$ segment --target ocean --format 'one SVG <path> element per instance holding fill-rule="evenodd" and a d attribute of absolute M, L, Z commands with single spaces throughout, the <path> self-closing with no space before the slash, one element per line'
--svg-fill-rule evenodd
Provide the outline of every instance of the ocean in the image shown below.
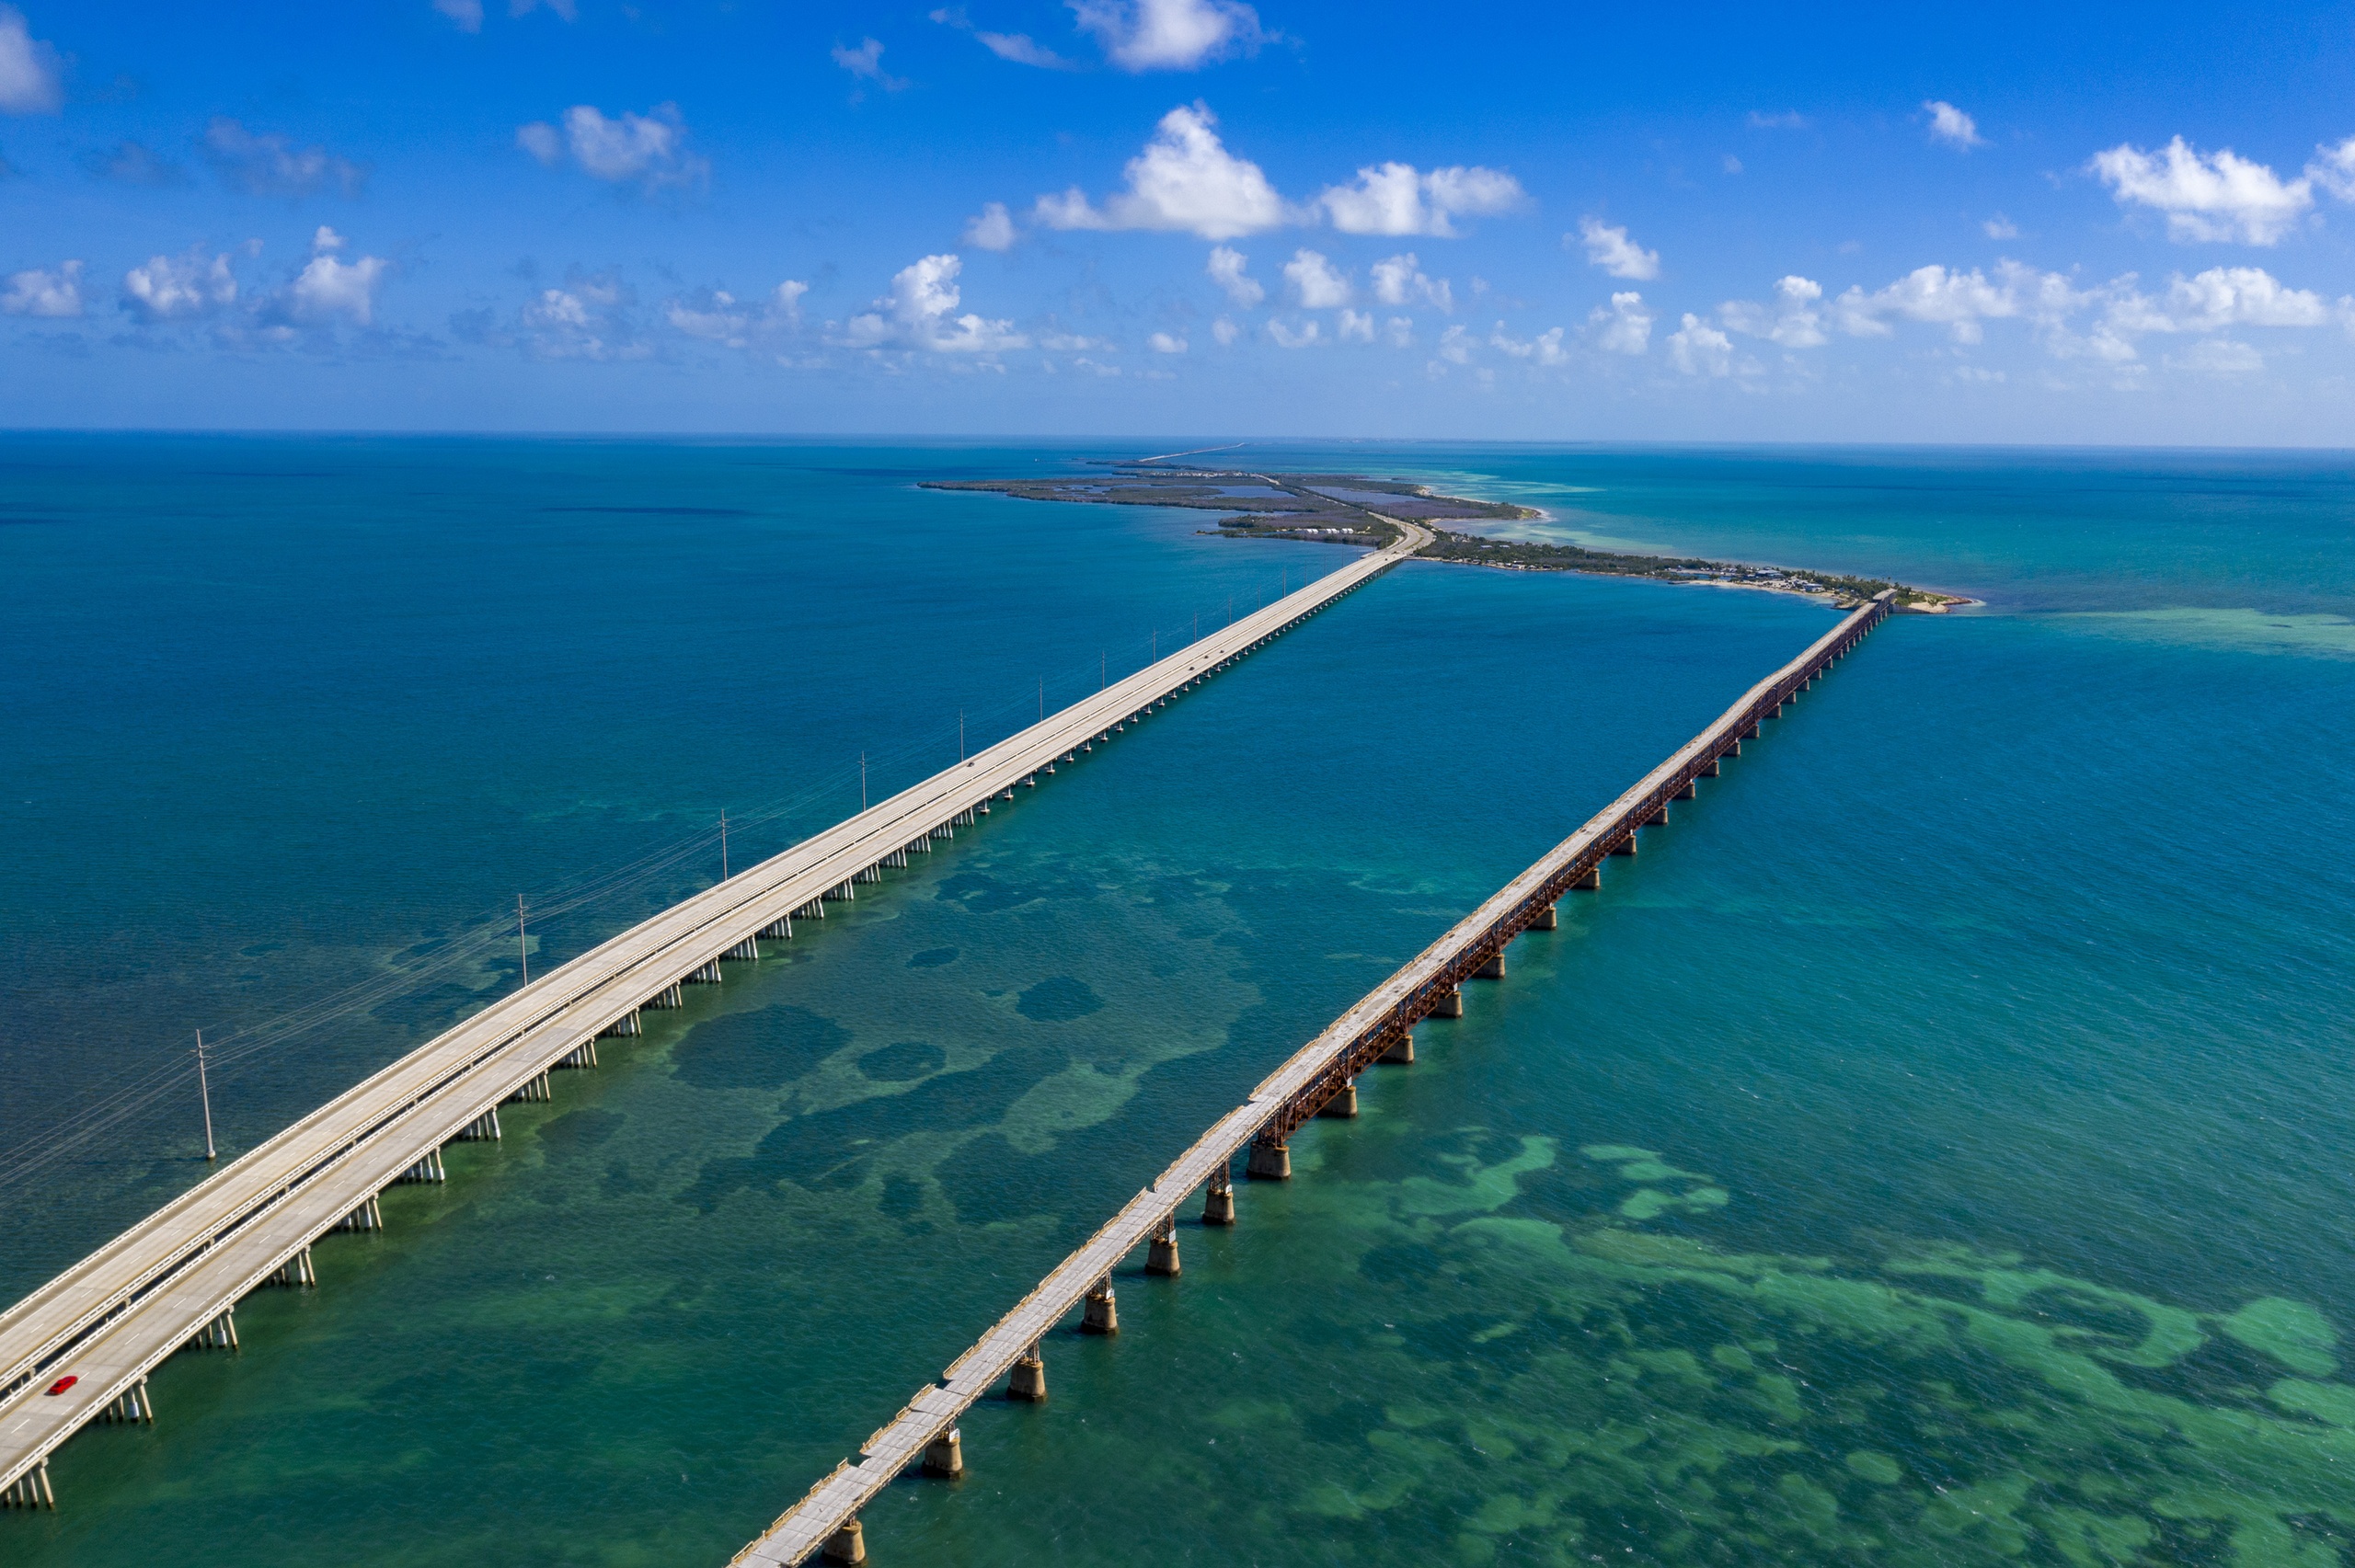
<path fill-rule="evenodd" d="M 1363 445 L 1255 445 L 1253 464 L 1401 476 L 1545 510 L 1533 536 L 1891 576 L 1982 603 L 1887 624 L 1510 967 L 1361 1088 L 1362 1116 L 1303 1130 L 1290 1184 L 1245 1186 L 1234 1231 L 1182 1227 L 1179 1278 L 1120 1277 L 1119 1337 L 1051 1341 L 1047 1405 L 983 1404 L 965 1421 L 966 1481 L 899 1483 L 866 1516 L 877 1563 L 2341 1562 L 2355 1541 L 2355 1263 L 2340 1236 L 2355 1187 L 2349 1013 L 2355 827 L 2355 463 L 2340 455 Z M 501 1142 L 453 1148 L 448 1185 L 388 1191 L 385 1232 L 322 1242 L 317 1291 L 262 1291 L 239 1309 L 240 1354 L 184 1353 L 155 1377 L 155 1426 L 88 1428 L 52 1462 L 59 1512 L 0 1517 L 11 1562 L 244 1562 L 717 1564 L 824 1474 L 1274 1063 L 1832 623 L 1818 606 L 1763 592 L 1407 563 L 832 917 L 504 1117 Z M 951 761 L 1345 558 L 1341 547 L 1214 538 L 1204 514 L 925 492 L 921 478 L 1017 475 L 1172 447 L 24 436 L 0 437 L 0 544 L 10 585 L 0 885 L 0 1295 L 23 1292 L 203 1173 L 193 1033 L 205 1030 L 219 1140 L 234 1154 L 516 981 L 516 898 L 537 967 L 719 876 L 777 848 Z"/>

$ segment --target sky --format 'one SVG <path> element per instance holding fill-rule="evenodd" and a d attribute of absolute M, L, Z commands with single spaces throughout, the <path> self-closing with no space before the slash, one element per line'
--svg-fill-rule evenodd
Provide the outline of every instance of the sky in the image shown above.
<path fill-rule="evenodd" d="M 1331 5 L 1325 0 L 972 0 L 950 6 L 681 0 L 356 0 L 346 6 L 19 0 L 0 6 L 0 427 L 1094 437 L 1155 434 L 1580 441 L 2355 445 L 2355 6 L 1866 7 Z"/>

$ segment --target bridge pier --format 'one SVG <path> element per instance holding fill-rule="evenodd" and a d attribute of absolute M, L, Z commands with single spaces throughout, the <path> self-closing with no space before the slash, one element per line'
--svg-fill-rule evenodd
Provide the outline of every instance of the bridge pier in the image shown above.
<path fill-rule="evenodd" d="M 1415 1059 L 1415 1046 L 1411 1028 L 1403 1030 L 1377 1059 L 1383 1063 L 1411 1065 Z"/>
<path fill-rule="evenodd" d="M 1761 731 L 1758 722 L 1754 720 L 1739 734 L 1735 750 L 1738 755 L 1739 740 L 1752 740 L 1760 738 Z"/>
<path fill-rule="evenodd" d="M 456 1134 L 453 1141 L 497 1141 L 501 1138 L 501 1130 L 495 1106 L 471 1121 Z"/>
<path fill-rule="evenodd" d="M 594 1069 L 599 1065 L 592 1038 L 580 1043 L 556 1061 L 552 1067 L 561 1070 L 584 1070 Z"/>
<path fill-rule="evenodd" d="M 442 1161 L 440 1149 L 436 1146 L 396 1178 L 396 1185 L 446 1183 L 446 1173 Z"/>
<path fill-rule="evenodd" d="M 230 1307 L 201 1327 L 181 1348 L 188 1349 L 224 1348 L 236 1350 L 240 1348 L 234 1321 L 235 1307 Z"/>
<path fill-rule="evenodd" d="M 547 1103 L 552 1101 L 552 1093 L 546 1070 L 525 1080 L 506 1096 L 502 1103 Z"/>
<path fill-rule="evenodd" d="M 1235 1209 L 1230 1168 L 1223 1164 L 1212 1174 L 1206 1189 L 1201 1222 L 1204 1226 L 1223 1227 L 1235 1224 Z"/>
<path fill-rule="evenodd" d="M 722 984 L 723 980 L 718 960 L 715 958 L 701 965 L 682 979 L 681 984 Z"/>
<path fill-rule="evenodd" d="M 922 1462 L 923 1473 L 942 1479 L 954 1480 L 961 1479 L 965 1469 L 961 1452 L 961 1432 L 954 1425 L 926 1445 Z"/>
<path fill-rule="evenodd" d="M 1667 826 L 1669 822 L 1669 810 L 1666 804 L 1662 804 L 1657 810 L 1646 818 L 1641 825 L 1647 827 Z"/>
<path fill-rule="evenodd" d="M 641 1036 L 642 1024 L 638 1011 L 634 1009 L 607 1025 L 600 1033 L 600 1037 L 628 1037 Z"/>
<path fill-rule="evenodd" d="M 1319 1108 L 1316 1114 L 1319 1117 L 1340 1119 L 1354 1119 L 1359 1114 L 1358 1098 L 1354 1080 L 1345 1082 L 1340 1089 Z"/>
<path fill-rule="evenodd" d="M 1504 948 L 1500 947 L 1474 971 L 1473 978 L 1499 979 L 1506 977 L 1506 956 Z"/>
<path fill-rule="evenodd" d="M 310 1246 L 305 1245 L 285 1262 L 270 1277 L 267 1283 L 291 1288 L 316 1288 L 316 1282 Z"/>
<path fill-rule="evenodd" d="M 792 919 L 822 920 L 827 917 L 822 896 L 821 899 L 813 900 L 792 911 Z"/>
<path fill-rule="evenodd" d="M 844 881 L 826 890 L 821 896 L 821 900 L 846 901 L 855 901 L 855 887 L 852 881 Z"/>
<path fill-rule="evenodd" d="M 792 937 L 791 915 L 785 915 L 761 928 L 757 934 L 762 938 L 775 941 L 789 941 Z"/>
<path fill-rule="evenodd" d="M 1533 931 L 1552 931 L 1558 928 L 1558 916 L 1556 904 L 1547 904 L 1534 913 L 1526 929 Z"/>
<path fill-rule="evenodd" d="M 1084 1301 L 1081 1333 L 1105 1336 L 1116 1335 L 1119 1329 L 1115 1294 L 1111 1279 L 1109 1274 L 1090 1291 Z"/>
<path fill-rule="evenodd" d="M 54 1512 L 56 1505 L 48 1473 L 48 1463 L 45 1457 L 12 1483 L 0 1497 L 0 1505 L 12 1508 L 40 1508 Z"/>
<path fill-rule="evenodd" d="M 1428 1016 L 1442 1018 L 1460 1018 L 1464 1016 L 1464 1004 L 1460 989 L 1451 988 L 1435 996 Z"/>
<path fill-rule="evenodd" d="M 1701 765 L 1697 772 L 1697 776 L 1713 778 L 1720 776 L 1721 771 L 1719 759 L 1712 758 Z"/>
<path fill-rule="evenodd" d="M 1282 1142 L 1264 1142 L 1255 1139 L 1251 1144 L 1246 1173 L 1250 1180 L 1289 1180 L 1292 1174 L 1288 1145 Z"/>
<path fill-rule="evenodd" d="M 863 1528 L 859 1519 L 855 1516 L 845 1521 L 828 1537 L 821 1549 L 823 1562 L 844 1568 L 856 1568 L 867 1561 L 863 1538 Z"/>
<path fill-rule="evenodd" d="M 856 872 L 852 879 L 853 883 L 879 884 L 882 880 L 880 874 L 881 866 L 879 863 L 862 868 Z"/>
<path fill-rule="evenodd" d="M 756 934 L 747 937 L 728 948 L 722 956 L 724 958 L 743 961 L 755 961 L 760 957 Z"/>
<path fill-rule="evenodd" d="M 1573 890 L 1599 890 L 1601 887 L 1601 873 L 1599 864 L 1588 868 L 1571 885 Z"/>
<path fill-rule="evenodd" d="M 1625 856 L 1635 856 L 1638 853 L 1637 833 L 1631 829 L 1626 833 L 1625 837 L 1614 842 L 1608 853 L 1613 855 Z"/>
<path fill-rule="evenodd" d="M 1182 1270 L 1176 1234 L 1174 1218 L 1166 1218 L 1151 1237 L 1144 1268 L 1148 1275 L 1161 1276 L 1177 1276 Z"/>
<path fill-rule="evenodd" d="M 137 1381 L 109 1403 L 100 1416 L 102 1422 L 127 1424 L 154 1424 L 155 1418 L 147 1377 L 142 1375 Z"/>
<path fill-rule="evenodd" d="M 333 1226 L 334 1230 L 360 1232 L 384 1230 L 384 1226 L 378 1196 L 373 1196 Z"/>
<path fill-rule="evenodd" d="M 1671 798 L 1680 801 L 1690 801 L 1697 798 L 1697 784 L 1693 780 L 1687 780 L 1673 795 Z"/>
<path fill-rule="evenodd" d="M 640 1003 L 640 1010 L 657 1010 L 676 1009 L 684 1006 L 679 982 L 675 981 L 659 990 Z"/>
<path fill-rule="evenodd" d="M 1039 1344 L 1034 1343 L 1024 1356 L 1017 1360 L 1012 1369 L 1006 1396 L 1009 1400 L 1028 1402 L 1042 1402 L 1048 1398 L 1046 1373 Z"/>

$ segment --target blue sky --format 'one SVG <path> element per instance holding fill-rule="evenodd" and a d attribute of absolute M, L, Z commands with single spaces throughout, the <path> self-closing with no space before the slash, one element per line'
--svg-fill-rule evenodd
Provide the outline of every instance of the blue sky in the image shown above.
<path fill-rule="evenodd" d="M 1334 6 L 1307 0 L 971 0 L 952 7 L 589 0 L 375 0 L 341 7 L 26 0 L 0 9 L 0 421 L 14 426 L 1063 434 L 1178 433 L 1467 438 L 2348 444 L 2355 425 L 2355 7 L 1975 8 Z"/>

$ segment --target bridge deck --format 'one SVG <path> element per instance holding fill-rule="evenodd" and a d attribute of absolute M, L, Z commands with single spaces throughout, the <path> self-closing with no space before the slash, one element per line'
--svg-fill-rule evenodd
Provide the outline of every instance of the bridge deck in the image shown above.
<path fill-rule="evenodd" d="M 47 1455 L 221 1314 L 413 1166 L 573 1050 L 723 955 L 1176 692 L 1220 669 L 1388 568 L 1431 536 L 1403 522 L 1400 539 L 944 772 L 677 905 L 534 979 L 284 1129 L 0 1313 L 0 1491 L 45 1463 Z M 59 1397 L 41 1391 L 68 1373 L 79 1380 Z"/>
<path fill-rule="evenodd" d="M 1850 615 L 1796 658 L 1754 686 L 1706 728 L 1353 1006 L 1275 1070 L 1097 1231 L 948 1368 L 942 1382 L 924 1387 L 895 1416 L 731 1561 L 737 1564 L 778 1568 L 803 1562 L 861 1510 L 1067 1316 L 1246 1143 L 1288 1135 L 1449 992 L 1498 955 L 1511 939 L 1683 792 L 1891 612 L 1886 592 Z"/>

